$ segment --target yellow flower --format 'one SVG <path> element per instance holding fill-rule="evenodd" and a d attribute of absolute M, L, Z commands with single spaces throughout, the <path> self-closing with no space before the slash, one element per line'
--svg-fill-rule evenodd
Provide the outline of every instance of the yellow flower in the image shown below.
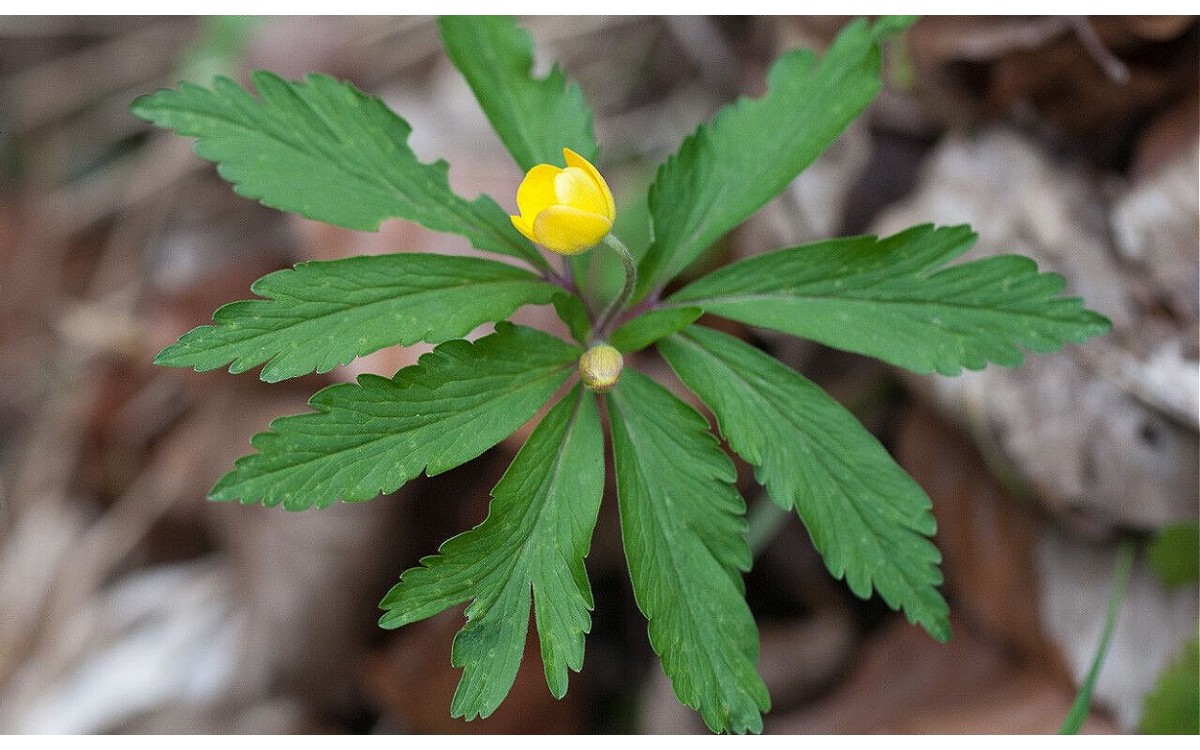
<path fill-rule="evenodd" d="M 598 393 L 605 393 L 615 387 L 623 369 L 623 358 L 618 350 L 608 344 L 598 344 L 587 350 L 580 358 L 578 362 L 578 368 L 583 384 L 589 389 Z"/>
<path fill-rule="evenodd" d="M 567 255 L 578 254 L 594 246 L 608 234 L 616 217 L 613 197 L 604 179 L 592 164 L 571 150 L 564 148 L 563 152 L 567 167 L 563 168 L 548 164 L 540 164 L 530 169 L 518 189 L 516 199 L 520 216 L 509 216 L 514 226 L 529 239 L 556 253 Z"/>

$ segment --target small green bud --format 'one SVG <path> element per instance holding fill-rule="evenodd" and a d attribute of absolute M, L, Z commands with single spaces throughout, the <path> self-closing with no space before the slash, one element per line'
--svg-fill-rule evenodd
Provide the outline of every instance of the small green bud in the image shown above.
<path fill-rule="evenodd" d="M 612 389 L 617 383 L 623 368 L 623 358 L 620 352 L 612 346 L 605 344 L 598 344 L 587 350 L 579 359 L 578 368 L 583 383 L 591 392 L 604 393 Z"/>

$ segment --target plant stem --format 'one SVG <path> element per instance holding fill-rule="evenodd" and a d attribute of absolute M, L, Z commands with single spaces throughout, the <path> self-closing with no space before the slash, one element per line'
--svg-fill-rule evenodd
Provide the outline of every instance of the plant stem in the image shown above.
<path fill-rule="evenodd" d="M 625 276 L 623 286 L 619 294 L 615 297 L 598 317 L 593 327 L 593 339 L 599 341 L 607 337 L 611 324 L 628 303 L 636 286 L 637 278 L 637 271 L 636 262 L 627 248 L 620 240 L 610 233 L 603 240 L 618 256 L 621 260 L 624 268 Z"/>
<path fill-rule="evenodd" d="M 564 274 L 560 274 L 552 268 L 548 268 L 542 272 L 542 279 L 561 288 L 570 293 L 575 293 L 576 289 L 573 278 L 571 276 L 569 266 Z"/>

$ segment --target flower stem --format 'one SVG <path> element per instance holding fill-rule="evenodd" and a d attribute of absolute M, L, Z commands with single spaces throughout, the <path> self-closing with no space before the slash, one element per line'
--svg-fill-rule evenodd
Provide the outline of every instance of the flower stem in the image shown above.
<path fill-rule="evenodd" d="M 637 283 L 637 268 L 635 260 L 625 245 L 610 232 L 603 240 L 618 256 L 622 262 L 625 276 L 623 286 L 619 294 L 615 297 L 598 317 L 593 327 L 593 340 L 603 340 L 609 333 L 608 329 L 623 310 L 631 298 Z"/>

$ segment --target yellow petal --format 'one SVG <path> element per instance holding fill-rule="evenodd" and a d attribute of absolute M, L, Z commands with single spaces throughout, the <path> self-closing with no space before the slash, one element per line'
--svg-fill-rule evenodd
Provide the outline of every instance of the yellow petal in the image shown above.
<path fill-rule="evenodd" d="M 516 197 L 518 209 L 522 218 L 531 226 L 537 214 L 556 203 L 555 190 L 555 178 L 563 169 L 549 164 L 540 164 L 529 170 L 526 176 L 518 188 Z"/>
<path fill-rule="evenodd" d="M 533 242 L 537 243 L 537 239 L 533 233 L 533 229 L 523 217 L 510 215 L 510 219 L 514 227 L 526 237 Z"/>
<path fill-rule="evenodd" d="M 574 167 L 568 167 L 555 176 L 554 183 L 557 204 L 569 206 L 591 213 L 603 216 L 607 216 L 607 208 L 603 194 L 598 189 L 596 184 L 586 172 Z"/>
<path fill-rule="evenodd" d="M 615 220 L 615 203 L 611 192 L 604 178 L 594 166 L 589 161 L 570 149 L 564 147 L 563 151 L 565 162 L 568 167 L 573 167 L 583 170 L 597 186 L 604 199 L 606 211 L 600 212 L 611 220 Z"/>
<path fill-rule="evenodd" d="M 612 222 L 606 217 L 568 206 L 552 206 L 539 214 L 533 223 L 533 233 L 537 242 L 553 252 L 566 255 L 578 254 L 594 246 L 611 230 Z"/>

